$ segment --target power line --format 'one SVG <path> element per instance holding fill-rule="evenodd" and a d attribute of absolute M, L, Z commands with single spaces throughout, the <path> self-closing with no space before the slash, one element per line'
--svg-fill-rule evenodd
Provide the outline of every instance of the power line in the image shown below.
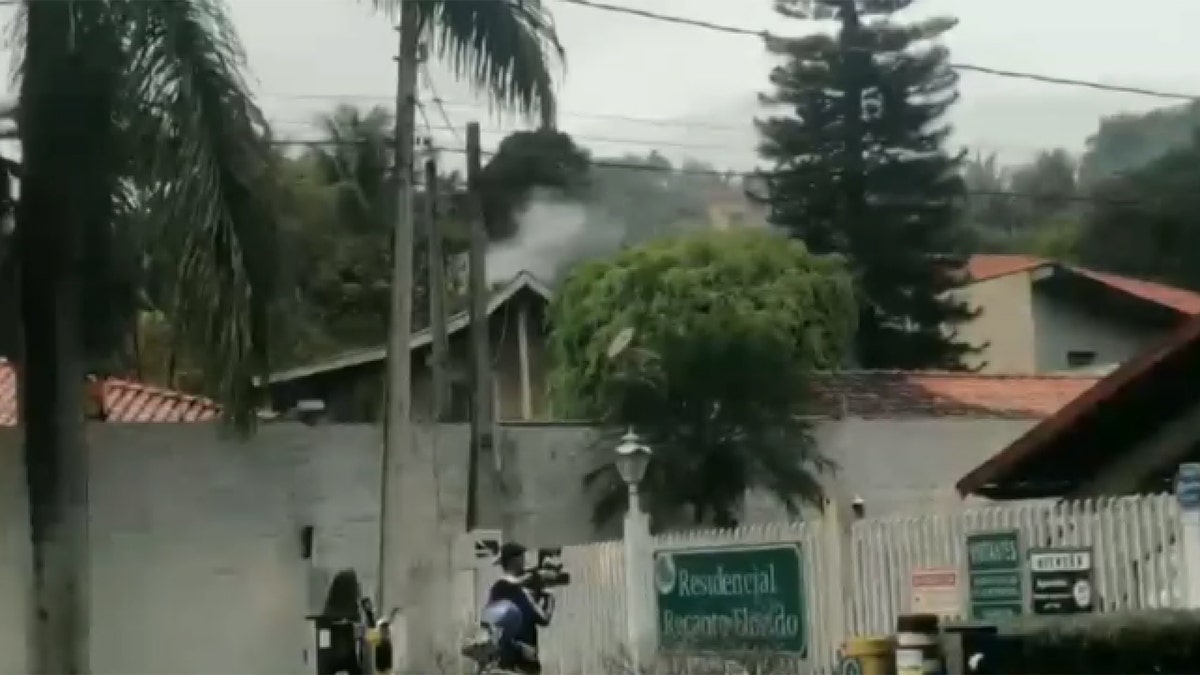
<path fill-rule="evenodd" d="M 653 147 L 682 149 L 742 151 L 746 148 L 741 146 L 683 143 L 679 142 L 644 139 L 568 134 L 573 140 L 586 142 L 634 145 L 644 148 L 653 149 Z M 455 141 L 459 140 L 457 130 L 448 118 L 444 117 L 447 123 L 446 127 L 431 124 L 425 116 L 424 106 L 419 106 L 427 129 L 431 132 L 436 131 L 449 131 L 454 135 Z M 496 135 L 508 135 L 516 132 L 512 130 L 496 129 L 482 129 L 481 133 Z M 277 120 L 272 124 L 289 124 L 306 125 L 309 123 L 296 120 Z"/>
<path fill-rule="evenodd" d="M 712 123 L 696 120 L 682 119 L 678 120 L 658 118 L 648 118 L 622 114 L 589 112 L 563 110 L 556 112 L 558 116 L 571 118 L 626 121 L 634 123 L 669 127 L 740 131 L 748 130 L 749 126 Z M 298 100 L 341 100 L 392 101 L 394 97 L 381 94 L 351 93 L 337 94 L 319 94 L 264 92 L 264 96 Z M 480 104 L 442 99 L 434 91 L 436 101 L 447 107 L 454 108 L 468 108 L 474 110 L 484 110 Z"/>
<path fill-rule="evenodd" d="M 1085 88 L 1096 90 L 1139 95 L 1165 99 L 1189 101 L 1200 99 L 1200 94 L 1185 93 L 1134 86 L 1108 84 L 1100 82 L 989 67 L 966 63 L 950 62 L 948 66 L 957 70 L 1013 79 L 1020 79 L 1047 84 Z M 635 16 L 645 19 L 725 33 L 762 38 L 776 37 L 766 30 L 756 30 L 681 17 L 661 14 L 589 0 L 558 0 L 562 2 L 598 10 Z"/>
<path fill-rule="evenodd" d="M 726 25 L 695 19 L 661 14 L 654 12 L 587 0 L 559 0 L 561 2 L 599 10 L 630 15 L 657 21 L 706 29 L 711 31 L 763 38 L 770 37 L 770 32 L 763 30 L 756 30 Z"/>
<path fill-rule="evenodd" d="M 1002 77 L 1029 80 L 1049 84 L 1071 86 L 1112 92 L 1132 94 L 1167 99 L 1190 101 L 1200 99 L 1200 95 L 1121 85 L 1114 85 L 1097 82 L 1015 71 L 1011 71 L 969 64 L 957 64 L 951 63 L 952 67 L 963 71 L 974 72 Z"/>
<path fill-rule="evenodd" d="M 431 74 L 426 64 L 422 63 L 421 68 L 426 84 L 433 95 L 432 98 L 438 109 L 443 120 L 446 124 L 457 144 L 461 145 L 465 144 L 447 113 L 442 100 L 438 93 Z"/>

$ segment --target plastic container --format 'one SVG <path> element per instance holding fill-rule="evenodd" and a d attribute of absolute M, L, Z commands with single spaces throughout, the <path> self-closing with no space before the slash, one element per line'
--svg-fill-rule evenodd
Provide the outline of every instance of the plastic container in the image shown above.
<path fill-rule="evenodd" d="M 893 675 L 894 653 L 894 641 L 889 637 L 860 637 L 850 639 L 843 643 L 842 660 L 839 670 L 841 675 Z"/>

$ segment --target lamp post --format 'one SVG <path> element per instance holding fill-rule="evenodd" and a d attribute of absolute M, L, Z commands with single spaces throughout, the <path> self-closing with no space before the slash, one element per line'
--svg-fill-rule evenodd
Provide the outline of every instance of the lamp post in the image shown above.
<path fill-rule="evenodd" d="M 648 604 L 651 589 L 652 559 L 653 554 L 649 526 L 649 518 L 640 505 L 639 486 L 644 477 L 652 455 L 651 449 L 641 443 L 631 427 L 622 438 L 616 449 L 616 467 L 628 490 L 628 507 L 624 518 L 623 537 L 625 567 L 627 626 L 627 638 L 634 674 L 641 673 L 641 666 L 649 651 L 647 643 L 652 627 L 651 609 Z"/>

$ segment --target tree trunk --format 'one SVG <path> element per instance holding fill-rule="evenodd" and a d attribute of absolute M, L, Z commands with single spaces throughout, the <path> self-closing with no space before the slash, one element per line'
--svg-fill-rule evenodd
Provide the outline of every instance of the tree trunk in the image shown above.
<path fill-rule="evenodd" d="M 79 130 L 70 126 L 70 112 L 78 104 L 69 88 L 83 64 L 72 53 L 73 27 L 70 2 L 31 2 L 26 5 L 26 53 L 19 115 L 24 165 L 17 219 L 23 358 L 21 398 L 32 554 L 32 601 L 29 629 L 28 672 L 46 675 L 86 673 L 88 669 L 89 572 L 87 469 L 83 420 L 83 350 L 79 328 L 82 221 L 73 202 L 78 193 L 75 177 L 81 172 Z"/>

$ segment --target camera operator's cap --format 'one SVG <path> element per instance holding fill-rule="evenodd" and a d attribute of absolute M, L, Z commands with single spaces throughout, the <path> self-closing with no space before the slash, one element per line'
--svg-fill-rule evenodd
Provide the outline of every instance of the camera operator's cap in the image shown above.
<path fill-rule="evenodd" d="M 524 558 L 527 550 L 523 545 L 515 542 L 504 542 L 501 547 L 496 562 L 501 565 L 515 558 Z"/>

